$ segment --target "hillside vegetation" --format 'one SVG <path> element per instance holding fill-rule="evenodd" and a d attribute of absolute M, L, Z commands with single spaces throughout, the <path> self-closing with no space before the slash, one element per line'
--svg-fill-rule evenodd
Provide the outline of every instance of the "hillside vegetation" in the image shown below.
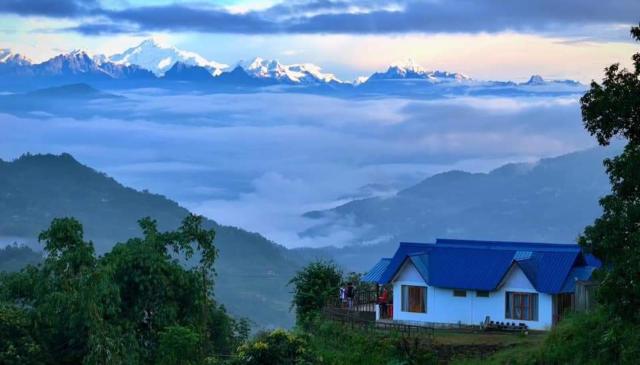
<path fill-rule="evenodd" d="M 178 204 L 160 195 L 137 191 L 123 186 L 113 179 L 81 164 L 68 154 L 56 155 L 25 155 L 12 162 L 0 161 L 0 214 L 3 218 L 0 222 L 0 243 L 8 244 L 16 240 L 28 243 L 38 250 L 41 246 L 35 242 L 38 234 L 48 226 L 54 217 L 76 217 L 83 226 L 86 238 L 94 242 L 97 253 L 103 254 L 111 250 L 114 244 L 143 234 L 136 222 L 143 217 L 153 217 L 161 230 L 175 229 L 189 212 Z M 235 315 L 247 317 L 263 326 L 290 326 L 293 322 L 293 316 L 289 311 L 290 296 L 286 284 L 302 263 L 297 255 L 255 233 L 251 233 L 235 227 L 222 226 L 210 220 L 204 220 L 203 225 L 216 231 L 216 244 L 221 254 L 215 266 L 217 272 L 216 283 L 218 298 Z M 0 269 L 15 270 L 15 266 Z"/>

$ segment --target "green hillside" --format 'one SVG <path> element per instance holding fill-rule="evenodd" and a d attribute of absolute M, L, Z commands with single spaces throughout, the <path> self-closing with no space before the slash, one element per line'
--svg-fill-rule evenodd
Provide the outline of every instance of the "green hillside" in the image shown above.
<path fill-rule="evenodd" d="M 25 155 L 12 162 L 0 161 L 0 226 L 0 244 L 4 245 L 17 241 L 29 243 L 33 247 L 39 247 L 35 242 L 38 234 L 48 226 L 54 217 L 74 216 L 84 225 L 86 237 L 93 241 L 99 254 L 106 252 L 116 243 L 141 234 L 137 223 L 138 219 L 149 216 L 157 220 L 160 230 L 176 229 L 188 211 L 174 202 L 160 195 L 137 191 L 123 186 L 113 179 L 81 164 L 68 154 L 56 155 Z M 209 219 L 205 226 L 215 228 L 217 234 L 215 242 L 221 254 L 216 263 L 217 274 L 215 292 L 218 299 L 235 315 L 248 317 L 261 326 L 287 326 L 293 324 L 293 315 L 289 312 L 290 294 L 286 284 L 303 262 L 295 254 L 255 233 L 251 233 L 238 228 L 219 225 Z"/>

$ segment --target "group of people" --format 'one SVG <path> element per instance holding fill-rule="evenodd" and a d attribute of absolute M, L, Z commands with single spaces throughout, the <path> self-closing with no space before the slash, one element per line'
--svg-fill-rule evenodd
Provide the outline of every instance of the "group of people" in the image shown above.
<path fill-rule="evenodd" d="M 353 282 L 348 282 L 347 284 L 340 287 L 339 296 L 342 306 L 353 310 L 356 288 L 353 284 Z M 386 319 L 390 301 L 389 293 L 387 288 L 383 287 L 379 294 L 377 298 L 377 302 L 379 305 L 381 315 Z"/>
<path fill-rule="evenodd" d="M 355 295 L 355 287 L 352 282 L 349 282 L 345 287 L 344 285 L 340 287 L 340 299 L 343 305 L 344 306 L 349 307 L 347 308 L 352 309 L 353 305 L 353 299 Z"/>

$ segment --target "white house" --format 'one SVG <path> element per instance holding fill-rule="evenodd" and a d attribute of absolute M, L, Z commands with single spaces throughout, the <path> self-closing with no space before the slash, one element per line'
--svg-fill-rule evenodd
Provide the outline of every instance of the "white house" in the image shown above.
<path fill-rule="evenodd" d="M 393 286 L 392 304 L 388 306 L 394 321 L 417 322 L 428 324 L 459 324 L 478 325 L 486 319 L 496 322 L 523 323 L 532 329 L 543 330 L 549 329 L 567 310 L 573 308 L 575 284 L 576 280 L 588 280 L 593 272 L 600 264 L 593 256 L 583 253 L 578 245 L 487 241 L 453 240 L 438 239 L 432 244 L 401 243 L 393 258 L 383 259 L 365 276 L 365 280 Z"/>

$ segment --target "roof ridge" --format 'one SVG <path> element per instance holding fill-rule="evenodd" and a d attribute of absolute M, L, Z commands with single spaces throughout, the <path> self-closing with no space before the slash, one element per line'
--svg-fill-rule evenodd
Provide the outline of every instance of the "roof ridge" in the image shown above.
<path fill-rule="evenodd" d="M 436 238 L 435 244 L 467 244 L 472 245 L 476 244 L 483 245 L 481 244 L 504 245 L 537 245 L 563 247 L 579 247 L 578 243 L 568 243 L 546 242 L 517 241 L 493 240 L 485 240 L 463 239 L 440 238 Z"/>

